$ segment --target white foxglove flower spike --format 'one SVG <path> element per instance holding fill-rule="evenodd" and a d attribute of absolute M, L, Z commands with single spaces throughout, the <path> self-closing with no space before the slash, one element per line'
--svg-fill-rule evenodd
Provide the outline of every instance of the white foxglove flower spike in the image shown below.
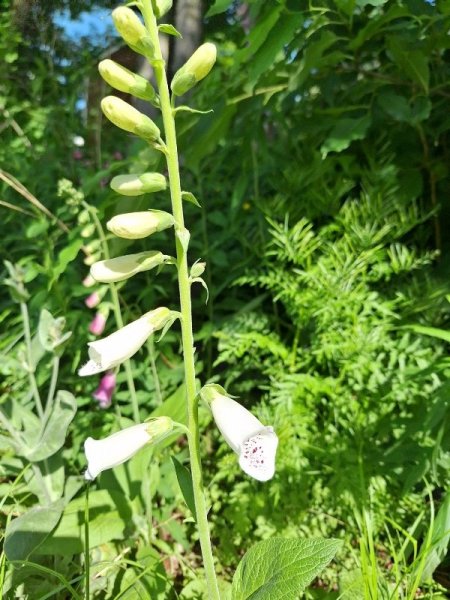
<path fill-rule="evenodd" d="M 119 465 L 125 462 L 133 456 L 142 448 L 150 443 L 156 443 L 160 441 L 172 432 L 174 425 L 173 421 L 168 417 L 158 417 L 148 422 L 131 426 L 115 433 L 101 440 L 96 440 L 90 437 L 85 440 L 84 449 L 88 465 L 84 475 L 86 480 L 91 481 L 97 477 L 101 472 Z"/>
<path fill-rule="evenodd" d="M 200 395 L 210 406 L 215 422 L 226 441 L 239 457 L 239 464 L 244 472 L 259 481 L 267 481 L 273 477 L 275 470 L 275 459 L 278 442 L 278 438 L 272 427 L 263 425 L 254 415 L 237 402 L 225 395 L 225 391 L 219 385 L 209 384 L 202 388 Z"/>
<path fill-rule="evenodd" d="M 96 374 L 113 368 L 130 358 L 137 352 L 151 334 L 158 330 L 163 328 L 173 317 L 173 312 L 169 309 L 164 307 L 160 307 L 143 315 L 143 316 L 118 330 L 105 338 L 88 343 L 89 361 L 78 371 L 78 375 L 85 376 Z"/>

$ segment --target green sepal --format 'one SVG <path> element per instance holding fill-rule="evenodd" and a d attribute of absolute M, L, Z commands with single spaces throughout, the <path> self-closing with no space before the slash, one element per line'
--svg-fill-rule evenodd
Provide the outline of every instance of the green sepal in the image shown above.
<path fill-rule="evenodd" d="M 181 194 L 182 199 L 191 203 L 192 203 L 198 207 L 201 208 L 201 206 L 196 197 L 190 192 L 186 191 L 182 191 Z"/>
<path fill-rule="evenodd" d="M 202 286 L 206 291 L 207 295 L 206 300 L 206 304 L 208 303 L 209 299 L 209 290 L 207 285 L 203 278 L 199 277 L 196 277 L 190 280 L 191 286 L 192 284 L 197 282 L 201 284 Z"/>
<path fill-rule="evenodd" d="M 189 246 L 190 234 L 189 230 L 187 228 L 183 228 L 181 229 L 177 229 L 176 232 L 176 236 L 180 242 L 184 252 L 187 253 L 188 247 Z"/>
<path fill-rule="evenodd" d="M 182 35 L 181 34 L 173 25 L 169 24 L 162 24 L 158 26 L 158 30 L 163 33 L 165 33 L 169 35 L 172 35 L 180 39 L 182 39 Z"/>

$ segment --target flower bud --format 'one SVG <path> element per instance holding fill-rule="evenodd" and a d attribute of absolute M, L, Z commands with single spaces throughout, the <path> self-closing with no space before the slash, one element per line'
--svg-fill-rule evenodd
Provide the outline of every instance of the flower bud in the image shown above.
<path fill-rule="evenodd" d="M 156 18 L 159 18 L 165 15 L 171 9 L 172 5 L 172 0 L 151 0 L 152 2 L 153 11 L 155 15 Z"/>
<path fill-rule="evenodd" d="M 92 223 L 88 223 L 88 224 L 84 226 L 80 233 L 80 236 L 85 239 L 90 237 L 95 233 L 96 229 L 94 224 Z"/>
<path fill-rule="evenodd" d="M 107 59 L 100 62 L 98 66 L 99 71 L 103 79 L 112 87 L 122 92 L 131 94 L 136 97 L 145 100 L 152 100 L 156 97 L 156 92 L 150 83 L 144 78 L 136 74 L 110 59 Z"/>
<path fill-rule="evenodd" d="M 173 315 L 172 311 L 165 307 L 160 307 L 143 315 L 143 316 L 118 330 L 105 338 L 88 343 L 89 360 L 78 372 L 79 376 L 87 376 L 111 369 L 117 366 L 133 356 L 141 347 L 150 335 L 162 328 L 173 319 Z"/>
<path fill-rule="evenodd" d="M 259 420 L 240 404 L 227 396 L 221 386 L 214 384 L 208 384 L 201 389 L 200 394 L 203 400 L 209 404 L 215 421 L 225 440 L 239 457 L 239 464 L 244 472 L 259 481 L 267 481 L 273 477 L 275 470 L 275 459 L 278 442 L 278 438 L 271 426 L 264 426 Z"/>
<path fill-rule="evenodd" d="M 126 280 L 137 273 L 151 269 L 165 263 L 170 257 L 158 251 L 148 251 L 100 261 L 93 264 L 91 267 L 90 273 L 97 282 L 110 283 Z"/>
<path fill-rule="evenodd" d="M 106 373 L 101 379 L 98 387 L 92 395 L 94 399 L 98 401 L 99 406 L 102 410 L 108 408 L 111 404 L 112 398 L 116 385 L 116 377 L 115 372 L 111 371 Z"/>
<path fill-rule="evenodd" d="M 206 267 L 206 263 L 204 262 L 197 262 L 192 265 L 192 266 L 190 270 L 190 277 L 193 278 L 200 277 L 204 272 Z"/>
<path fill-rule="evenodd" d="M 116 28 L 118 32 L 127 44 L 137 51 L 143 54 L 153 54 L 154 48 L 149 37 L 148 31 L 133 10 L 127 7 L 119 7 L 112 11 L 112 17 Z"/>
<path fill-rule="evenodd" d="M 217 51 L 215 45 L 211 43 L 205 43 L 199 47 L 183 66 L 176 72 L 172 80 L 171 85 L 172 92 L 177 96 L 181 96 L 191 89 L 196 83 L 204 78 L 211 70 L 216 60 Z"/>
<path fill-rule="evenodd" d="M 101 107 L 104 114 L 110 121 L 118 127 L 124 130 L 135 134 L 143 138 L 152 141 L 157 141 L 160 137 L 160 130 L 150 118 L 143 114 L 126 102 L 117 97 L 111 96 L 107 96 L 101 102 Z"/>
<path fill-rule="evenodd" d="M 86 439 L 84 446 L 85 453 L 88 464 L 87 470 L 84 475 L 85 479 L 90 481 L 94 479 L 103 471 L 119 465 L 125 462 L 135 455 L 137 452 L 148 444 L 155 444 L 161 441 L 171 433 L 174 425 L 172 420 L 168 417 L 163 416 L 155 418 L 148 422 L 131 426 L 115 433 L 101 440 L 96 440 L 90 437 Z"/>
<path fill-rule="evenodd" d="M 167 183 L 166 179 L 162 174 L 156 173 L 145 173 L 141 175 L 137 174 L 121 175 L 114 177 L 110 183 L 111 188 L 118 193 L 127 196 L 135 196 L 161 191 L 167 189 Z"/>
<path fill-rule="evenodd" d="M 127 213 L 114 216 L 106 225 L 107 229 L 115 235 L 122 238 L 129 239 L 140 239 L 173 226 L 174 222 L 173 216 L 169 213 L 157 210 L 151 210 L 147 211 Z"/>

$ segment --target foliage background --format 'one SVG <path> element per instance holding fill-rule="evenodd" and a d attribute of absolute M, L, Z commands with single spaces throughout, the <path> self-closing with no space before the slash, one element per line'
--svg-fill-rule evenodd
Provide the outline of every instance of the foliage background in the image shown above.
<path fill-rule="evenodd" d="M 220 0 L 203 6 L 202 36 L 219 44 L 218 66 L 188 100 L 198 108 L 215 110 L 207 116 L 180 115 L 179 126 L 184 185 L 198 197 L 203 209 L 187 205 L 187 221 L 192 235 L 192 259 L 205 258 L 210 299 L 206 309 L 203 290 L 193 288 L 199 379 L 214 378 L 280 434 L 277 477 L 266 487 L 244 478 L 203 412 L 205 463 L 219 573 L 228 580 L 240 556 L 255 540 L 277 535 L 342 537 L 346 548 L 309 593 L 314 597 L 354 597 L 362 591 L 363 545 L 373 536 L 380 579 L 376 594 L 387 598 L 414 576 L 414 545 L 404 531 L 420 545 L 425 542 L 431 505 L 444 523 L 433 564 L 434 582 L 450 590 L 447 552 L 450 506 L 448 499 L 450 457 L 448 360 L 449 268 L 449 49 L 450 4 L 445 1 L 323 0 L 315 4 L 296 0 L 233 2 Z M 85 247 L 96 239 L 83 237 L 79 191 L 103 221 L 122 206 L 106 184 L 114 173 L 158 168 L 158 157 L 134 139 L 126 141 L 105 123 L 99 133 L 95 65 L 118 40 L 88 36 L 73 41 L 55 22 L 55 11 L 67 9 L 75 16 L 111 6 L 110 2 L 12 3 L 0 16 L 0 56 L 4 69 L 0 82 L 1 129 L 0 165 L 71 229 L 66 233 L 2 179 L 0 199 L 31 215 L 1 205 L 3 258 L 23 266 L 34 330 L 42 307 L 65 319 L 72 333 L 61 362 L 60 385 L 76 394 L 78 409 L 63 451 L 66 478 L 83 470 L 82 444 L 87 432 L 95 437 L 110 431 L 118 416 L 130 417 L 123 374 L 112 410 L 100 411 L 90 396 L 97 384 L 76 378 L 75 371 L 83 355 L 91 315 L 84 305 Z M 168 449 L 162 449 L 152 461 L 145 484 L 125 482 L 123 474 L 105 473 L 92 501 L 113 509 L 118 523 L 130 523 L 111 532 L 99 516 L 95 558 L 110 561 L 130 546 L 130 557 L 151 566 L 142 580 L 164 598 L 173 586 L 187 597 L 196 597 L 198 552 L 192 525 L 181 523 L 189 513 L 183 502 Z M 149 354 L 158 367 L 157 379 L 144 352 L 134 363 L 137 389 L 145 416 L 162 408 L 178 411 L 182 374 L 176 330 L 171 332 Z M 1 298 L 2 406 L 10 415 L 12 396 L 27 402 L 27 378 L 21 366 L 20 320 L 17 307 L 4 286 Z M 176 281 L 170 271 L 136 277 L 119 291 L 127 319 L 174 298 Z M 26 486 L 10 489 L 23 464 L 5 448 L 2 519 L 6 520 L 38 502 Z M 52 533 L 32 560 L 65 573 L 68 579 L 80 571 L 79 541 L 63 551 Z M 136 573 L 123 557 L 122 567 L 98 578 L 98 595 L 109 598 L 131 586 Z M 50 585 L 35 567 L 16 571 L 7 588 L 11 598 L 21 584 L 34 599 Z M 44 390 L 49 384 L 49 370 L 41 367 L 37 376 Z M 171 252 L 169 237 L 160 236 L 157 248 Z M 181 464 L 187 457 L 181 440 L 175 454 Z M 147 455 L 135 462 L 133 474 L 152 459 Z M 123 242 L 111 242 L 112 254 L 121 253 Z M 73 144 L 74 135 L 87 141 L 81 150 Z M 421 587 L 424 595 L 432 593 L 431 579 Z M 406 549 L 401 560 L 395 552 L 405 540 Z M 441 337 L 431 336 L 430 326 L 441 330 Z M 162 195 L 156 208 L 163 208 L 168 199 Z M 73 494 L 81 507 L 82 489 Z"/>

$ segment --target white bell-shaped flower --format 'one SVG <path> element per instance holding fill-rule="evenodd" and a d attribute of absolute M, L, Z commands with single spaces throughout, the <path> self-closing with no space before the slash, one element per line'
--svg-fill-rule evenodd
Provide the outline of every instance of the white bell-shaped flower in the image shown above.
<path fill-rule="evenodd" d="M 85 440 L 84 449 L 88 465 L 84 475 L 86 480 L 90 481 L 94 479 L 103 471 L 122 464 L 136 454 L 141 448 L 150 443 L 157 443 L 172 432 L 174 424 L 172 420 L 168 417 L 159 417 L 149 422 L 134 425 L 119 431 L 101 440 L 96 440 L 90 437 Z"/>
<path fill-rule="evenodd" d="M 272 478 L 275 472 L 275 459 L 278 442 L 278 438 L 272 427 L 263 425 L 257 418 L 239 403 L 225 395 L 223 388 L 214 384 L 208 384 L 201 389 L 201 396 L 210 406 L 215 422 L 226 441 L 239 457 L 239 465 L 245 473 L 260 481 L 266 481 Z"/>
<path fill-rule="evenodd" d="M 143 315 L 143 316 L 118 330 L 105 338 L 88 343 L 89 361 L 77 372 L 81 376 L 86 376 L 95 374 L 112 369 L 131 357 L 137 352 L 153 332 L 162 328 L 172 317 L 172 311 L 164 307 L 160 307 Z"/>

